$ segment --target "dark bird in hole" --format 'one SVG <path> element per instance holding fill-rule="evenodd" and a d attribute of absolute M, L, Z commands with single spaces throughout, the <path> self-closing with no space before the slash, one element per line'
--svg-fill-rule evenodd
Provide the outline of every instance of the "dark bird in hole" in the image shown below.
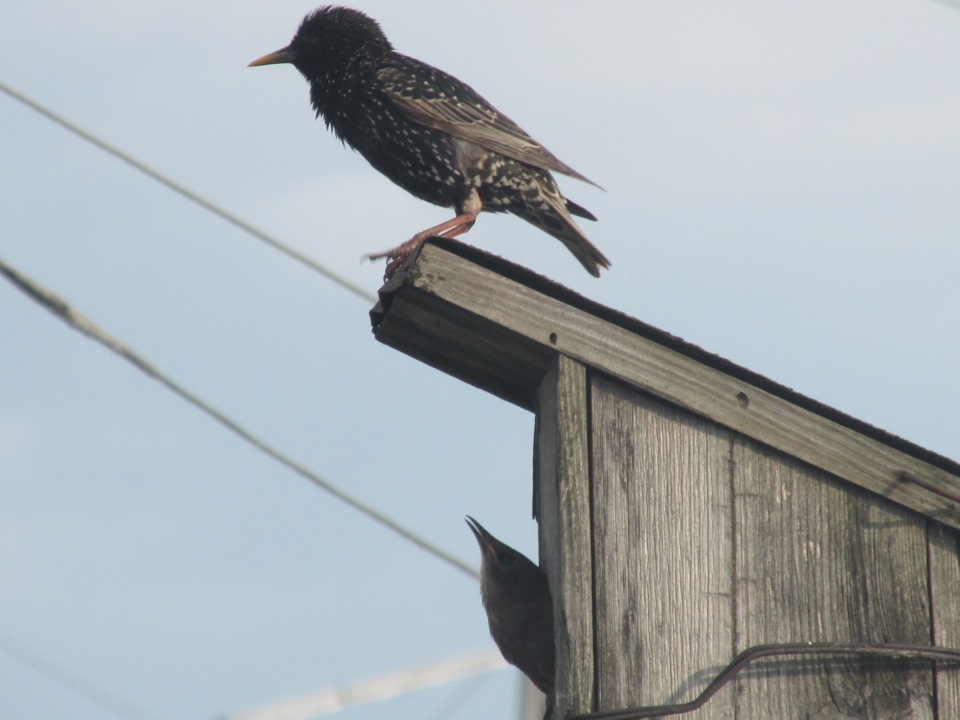
<path fill-rule="evenodd" d="M 554 688 L 555 668 L 555 653 L 552 600 L 546 575 L 540 568 L 525 556 L 501 542 L 484 529 L 474 518 L 467 516 L 466 521 L 476 538 L 482 553 L 481 576 L 481 597 L 488 619 L 490 633 L 505 659 L 525 673 L 534 685 L 548 696 L 548 704 Z"/>
<path fill-rule="evenodd" d="M 396 248 L 367 256 L 372 259 L 387 258 L 386 278 L 429 236 L 453 238 L 471 229 L 480 211 L 512 212 L 560 240 L 594 277 L 611 263 L 587 238 L 570 215 L 596 220 L 589 211 L 562 196 L 550 171 L 554 171 L 597 185 L 570 168 L 462 81 L 434 67 L 396 52 L 376 21 L 355 9 L 326 5 L 305 16 L 290 45 L 251 62 L 250 66 L 289 63 L 295 66 L 310 84 L 310 98 L 315 111 L 340 140 L 361 153 L 375 169 L 417 197 L 440 206 L 454 208 L 457 217 L 422 231 Z"/>

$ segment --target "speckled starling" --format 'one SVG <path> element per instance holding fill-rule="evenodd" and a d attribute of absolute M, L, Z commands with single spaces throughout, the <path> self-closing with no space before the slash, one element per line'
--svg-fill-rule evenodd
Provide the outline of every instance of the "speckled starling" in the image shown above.
<path fill-rule="evenodd" d="M 254 66 L 291 62 L 309 82 L 312 106 L 338 138 L 358 151 L 382 174 L 420 199 L 456 210 L 456 217 L 419 233 L 406 243 L 370 258 L 388 258 L 388 275 L 430 235 L 454 237 L 470 230 L 481 210 L 514 213 L 562 241 L 593 276 L 611 264 L 576 225 L 570 215 L 596 220 L 589 211 L 562 197 L 550 170 L 596 184 L 567 166 L 463 82 L 427 64 L 396 52 L 376 21 L 356 10 L 328 5 L 306 15 L 289 46 L 249 63 Z"/>
<path fill-rule="evenodd" d="M 526 557 L 495 538 L 471 517 L 465 518 L 479 543 L 482 555 L 481 574 L 481 597 L 488 619 L 490 633 L 506 660 L 520 669 L 541 691 L 550 696 L 554 688 L 555 658 L 552 600 L 546 575 L 541 569 Z"/>

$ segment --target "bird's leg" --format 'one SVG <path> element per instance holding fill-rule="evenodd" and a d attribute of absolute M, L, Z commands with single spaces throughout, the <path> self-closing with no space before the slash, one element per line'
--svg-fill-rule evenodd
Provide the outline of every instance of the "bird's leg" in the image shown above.
<path fill-rule="evenodd" d="M 437 236 L 447 238 L 453 238 L 470 230 L 479 214 L 479 210 L 462 213 L 452 219 L 429 228 L 416 234 L 409 240 L 396 247 L 386 251 L 368 254 L 366 258 L 370 260 L 386 258 L 387 262 L 384 275 L 384 280 L 388 280 L 411 254 L 416 251 L 428 237 Z"/>

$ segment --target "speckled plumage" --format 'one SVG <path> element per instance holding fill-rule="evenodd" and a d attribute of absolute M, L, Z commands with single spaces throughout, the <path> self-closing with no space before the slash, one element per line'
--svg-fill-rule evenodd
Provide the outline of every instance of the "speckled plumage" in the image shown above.
<path fill-rule="evenodd" d="M 388 272 L 430 233 L 453 237 L 469 230 L 480 211 L 512 212 L 561 240 L 593 276 L 611 264 L 574 223 L 571 214 L 594 220 L 592 213 L 562 197 L 550 171 L 560 172 L 593 184 L 553 155 L 466 84 L 436 68 L 394 51 L 377 22 L 357 10 L 327 5 L 306 16 L 289 46 L 250 64 L 292 63 L 310 83 L 310 96 L 314 109 L 336 136 L 362 154 L 382 174 L 420 199 L 456 210 L 457 218 L 418 234 L 408 243 L 375 257 L 389 257 Z"/>

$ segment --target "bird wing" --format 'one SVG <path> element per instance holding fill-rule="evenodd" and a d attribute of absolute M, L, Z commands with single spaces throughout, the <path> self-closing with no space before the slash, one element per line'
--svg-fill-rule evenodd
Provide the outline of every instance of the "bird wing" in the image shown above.
<path fill-rule="evenodd" d="M 599 186 L 558 159 L 511 120 L 497 110 L 469 86 L 443 71 L 409 57 L 397 55 L 394 62 L 378 69 L 377 76 L 390 101 L 412 121 L 447 133 L 518 161 L 544 169 L 559 172 L 594 185 Z"/>

